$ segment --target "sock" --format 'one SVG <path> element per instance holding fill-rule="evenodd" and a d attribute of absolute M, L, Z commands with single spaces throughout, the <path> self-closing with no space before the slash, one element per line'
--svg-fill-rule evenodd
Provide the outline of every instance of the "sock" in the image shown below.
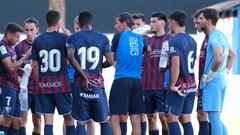
<path fill-rule="evenodd" d="M 168 130 L 166 129 L 162 129 L 162 135 L 168 135 Z"/>
<path fill-rule="evenodd" d="M 223 134 L 224 135 L 228 135 L 228 133 L 227 129 L 222 121 Z"/>
<path fill-rule="evenodd" d="M 6 135 L 8 128 L 9 127 L 6 127 L 2 125 L 0 125 L 0 131 L 6 132 L 5 133 Z"/>
<path fill-rule="evenodd" d="M 141 135 L 145 135 L 146 134 L 146 130 L 147 124 L 146 126 L 146 121 L 142 122 L 141 123 Z"/>
<path fill-rule="evenodd" d="M 53 125 L 45 125 L 44 128 L 44 135 L 53 135 Z"/>
<path fill-rule="evenodd" d="M 87 135 L 85 127 L 85 125 L 79 124 L 78 123 L 76 129 L 75 134 L 78 135 Z"/>
<path fill-rule="evenodd" d="M 209 135 L 209 122 L 207 121 L 199 121 L 199 134 L 197 135 Z"/>
<path fill-rule="evenodd" d="M 26 128 L 25 127 L 21 127 L 19 130 L 18 135 L 26 135 Z"/>
<path fill-rule="evenodd" d="M 222 123 L 220 119 L 220 114 L 218 113 L 209 113 L 209 115 L 208 116 L 211 123 L 211 135 L 222 135 L 223 131 Z"/>
<path fill-rule="evenodd" d="M 109 122 L 103 122 L 105 123 L 100 123 L 101 129 L 101 135 L 111 135 L 112 134 L 112 130 Z"/>
<path fill-rule="evenodd" d="M 42 135 L 40 133 L 32 132 L 32 135 Z"/>
<path fill-rule="evenodd" d="M 121 134 L 122 135 L 126 135 L 127 131 L 127 122 L 120 122 Z"/>
<path fill-rule="evenodd" d="M 150 130 L 149 133 L 149 135 L 159 135 L 159 130 Z"/>
<path fill-rule="evenodd" d="M 74 135 L 75 133 L 75 126 L 73 125 L 67 125 L 66 128 L 66 135 Z"/>
<path fill-rule="evenodd" d="M 211 135 L 211 124 L 212 123 L 208 122 L 209 128 L 209 135 Z"/>
<path fill-rule="evenodd" d="M 186 122 L 188 123 L 184 123 L 183 126 L 184 131 L 184 135 L 193 135 L 194 133 L 193 129 L 192 124 L 191 122 Z"/>
<path fill-rule="evenodd" d="M 179 122 L 170 122 L 172 123 L 168 123 L 169 129 L 170 134 L 173 135 L 181 135 L 181 132 L 180 127 L 178 123 Z"/>
<path fill-rule="evenodd" d="M 19 130 L 20 129 L 17 129 L 10 127 L 7 132 L 7 135 L 17 135 Z"/>

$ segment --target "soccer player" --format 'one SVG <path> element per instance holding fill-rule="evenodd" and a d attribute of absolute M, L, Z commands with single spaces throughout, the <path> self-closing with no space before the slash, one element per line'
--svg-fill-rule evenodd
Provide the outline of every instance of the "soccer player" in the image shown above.
<path fill-rule="evenodd" d="M 89 88 L 92 90 L 85 90 L 78 84 L 82 84 L 81 76 L 76 71 L 75 75 L 75 82 L 74 87 L 72 90 L 73 100 L 72 107 L 72 111 L 71 113 L 74 119 L 78 120 L 77 131 L 78 129 L 83 127 L 79 124 L 86 124 L 86 122 L 92 119 L 93 120 L 100 123 L 101 129 L 101 134 L 106 135 L 111 135 L 111 129 L 110 125 L 108 121 L 108 106 L 106 94 L 104 88 L 104 84 L 102 74 L 103 55 L 105 56 L 107 65 L 112 65 L 113 63 L 112 55 L 108 38 L 104 35 L 98 32 L 93 30 L 93 15 L 89 12 L 85 11 L 80 13 L 78 18 L 80 29 L 80 31 L 70 36 L 67 40 L 68 54 L 69 62 L 75 69 L 77 71 L 80 66 L 81 66 L 89 81 Z M 86 134 L 86 131 L 80 134 L 82 135 Z"/>
<path fill-rule="evenodd" d="M 16 56 L 17 54 L 17 60 L 18 60 L 25 56 L 27 51 L 32 48 L 32 46 L 33 42 L 37 35 L 39 31 L 39 23 L 36 19 L 31 17 L 31 18 L 26 19 L 24 23 L 24 28 L 27 38 L 22 41 L 15 46 Z M 32 73 L 29 78 L 28 89 L 28 94 L 29 108 L 31 108 L 32 114 L 32 120 L 34 128 L 32 134 L 35 135 L 40 135 L 41 131 L 41 116 L 35 112 L 35 95 L 34 93 L 36 89 L 36 83 L 34 79 L 33 73 Z M 28 115 L 28 111 L 23 111 L 21 112 L 22 120 L 22 124 L 18 134 L 21 135 L 26 135 L 26 126 Z M 28 60 L 27 64 L 28 63 L 32 64 L 31 60 Z"/>
<path fill-rule="evenodd" d="M 149 45 L 151 45 L 151 53 L 144 53 L 143 63 L 143 67 L 144 67 L 142 80 L 145 100 L 145 113 L 147 114 L 149 125 L 149 135 L 158 135 L 159 131 L 157 125 L 157 115 L 158 113 L 162 126 L 162 133 L 163 135 L 167 135 L 168 134 L 167 129 L 168 131 L 166 116 L 165 117 L 166 101 L 165 103 L 166 97 L 166 92 L 164 89 L 164 80 L 165 72 L 160 72 L 159 66 L 160 52 L 162 51 L 163 45 L 168 44 L 168 40 L 172 37 L 168 34 L 166 34 L 164 29 L 167 19 L 167 18 L 164 13 L 160 12 L 155 12 L 153 13 L 152 13 L 150 21 L 151 31 L 153 33 L 153 37 L 145 36 L 146 42 Z"/>
<path fill-rule="evenodd" d="M 229 46 L 227 38 L 223 33 L 216 29 L 216 25 L 219 17 L 217 10 L 213 9 L 204 9 L 200 15 L 200 22 L 201 28 L 206 35 L 208 35 L 207 52 L 204 70 L 202 78 L 200 84 L 200 89 L 203 89 L 202 98 L 203 106 L 203 111 L 208 112 L 208 117 L 211 123 L 211 135 L 224 135 L 228 134 L 226 128 L 220 118 L 221 110 L 222 112 L 223 102 L 225 97 L 226 83 L 226 76 L 233 64 L 235 57 L 234 53 Z"/>
<path fill-rule="evenodd" d="M 194 39 L 189 35 L 185 33 L 186 15 L 183 11 L 175 11 L 168 16 L 169 21 L 169 26 L 170 30 L 174 36 L 169 41 L 170 50 L 169 54 L 170 62 L 170 78 L 169 91 L 167 91 L 167 95 L 166 99 L 169 106 L 169 111 L 167 114 L 167 118 L 169 129 L 171 135 L 180 135 L 181 133 L 180 127 L 178 123 L 178 117 L 181 116 L 182 118 L 182 124 L 184 131 L 184 135 L 193 135 L 193 128 L 191 122 L 191 115 L 193 107 L 196 91 L 196 87 L 194 71 L 194 66 L 196 57 L 196 53 L 197 45 Z"/>
<path fill-rule="evenodd" d="M 75 128 L 73 119 L 70 114 L 71 110 L 71 93 L 70 89 L 69 80 L 67 76 L 67 55 L 66 40 L 67 36 L 62 33 L 57 32 L 61 28 L 60 19 L 60 14 L 58 11 L 50 10 L 46 12 L 47 31 L 36 37 L 33 43 L 32 51 L 33 67 L 33 72 L 35 77 L 37 89 L 36 90 L 37 95 L 36 96 L 37 101 L 36 106 L 36 112 L 44 115 L 44 135 L 53 135 L 53 116 L 55 108 L 57 108 L 59 114 L 63 115 L 66 126 L 66 134 L 70 135 L 74 134 Z M 88 80 L 82 72 L 82 75 L 85 83 L 82 84 L 86 89 Z"/>
<path fill-rule="evenodd" d="M 0 112 L 0 131 L 4 131 L 6 135 L 7 134 L 17 134 L 20 127 L 21 119 L 21 115 L 19 97 L 18 99 L 19 87 L 18 78 L 17 74 L 17 70 L 24 62 L 29 56 L 30 55 L 30 51 L 28 51 L 24 57 L 17 61 L 17 58 L 16 53 L 13 47 L 17 42 L 19 42 L 20 37 L 23 30 L 18 24 L 11 22 L 6 25 L 4 34 L 3 38 L 0 42 L 0 61 L 1 59 L 0 66 L 0 107 L 1 105 Z M 11 122 L 12 124 L 11 128 L 10 128 Z M 8 130 L 9 129 L 9 132 L 7 132 Z"/>
<path fill-rule="evenodd" d="M 146 25 L 145 22 L 146 18 L 144 14 L 140 13 L 135 13 L 132 15 L 133 21 L 132 29 L 135 29 L 143 26 Z"/>
<path fill-rule="evenodd" d="M 133 19 L 129 13 L 122 13 L 116 17 L 115 22 L 115 28 L 119 33 L 115 34 L 112 41 L 112 51 L 114 54 L 114 60 L 116 60 L 116 67 L 114 81 L 111 88 L 109 101 L 110 109 L 110 119 L 114 135 L 121 135 L 120 123 L 120 119 L 121 115 L 126 115 L 129 113 L 132 126 L 132 134 L 137 135 L 141 134 L 140 119 L 140 114 L 143 113 L 143 98 L 141 82 L 141 71 L 142 57 L 144 46 L 144 40 L 143 36 L 133 33 L 131 29 L 133 23 Z"/>

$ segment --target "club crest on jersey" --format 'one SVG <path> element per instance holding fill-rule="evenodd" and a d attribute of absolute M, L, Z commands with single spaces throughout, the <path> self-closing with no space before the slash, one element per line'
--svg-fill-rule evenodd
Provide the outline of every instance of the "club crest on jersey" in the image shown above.
<path fill-rule="evenodd" d="M 10 113 L 12 109 L 12 108 L 8 106 L 6 107 L 5 108 L 6 113 Z"/>
<path fill-rule="evenodd" d="M 2 55 L 3 55 L 7 54 L 7 51 L 5 46 L 1 46 L 0 49 Z"/>
<path fill-rule="evenodd" d="M 176 52 L 176 51 L 174 47 L 170 47 L 170 52 L 172 53 Z"/>

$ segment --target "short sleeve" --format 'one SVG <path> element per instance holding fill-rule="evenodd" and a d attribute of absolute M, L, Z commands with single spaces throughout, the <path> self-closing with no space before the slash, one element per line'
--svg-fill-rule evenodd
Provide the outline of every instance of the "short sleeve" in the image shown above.
<path fill-rule="evenodd" d="M 180 56 L 180 47 L 179 49 L 180 46 L 177 42 L 177 40 L 169 40 L 169 49 L 170 47 L 169 51 L 169 55 L 170 57 L 175 56 Z"/>

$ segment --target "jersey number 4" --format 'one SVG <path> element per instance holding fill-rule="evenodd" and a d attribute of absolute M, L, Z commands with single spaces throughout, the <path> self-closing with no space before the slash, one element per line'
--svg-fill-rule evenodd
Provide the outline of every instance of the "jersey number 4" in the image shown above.
<path fill-rule="evenodd" d="M 78 54 L 80 58 L 81 64 L 82 69 L 86 69 L 86 64 L 87 62 L 92 63 L 91 68 L 90 66 L 89 70 L 94 70 L 97 66 L 99 62 L 100 57 L 99 56 L 100 52 L 98 48 L 93 46 L 93 47 L 88 48 L 84 47 L 82 47 L 78 50 Z"/>
<path fill-rule="evenodd" d="M 60 51 L 56 49 L 53 49 L 48 52 L 47 50 L 41 50 L 39 53 L 40 58 L 42 58 L 41 71 L 43 73 L 47 72 L 49 70 L 52 72 L 58 72 L 60 70 L 61 66 L 61 55 Z"/>

